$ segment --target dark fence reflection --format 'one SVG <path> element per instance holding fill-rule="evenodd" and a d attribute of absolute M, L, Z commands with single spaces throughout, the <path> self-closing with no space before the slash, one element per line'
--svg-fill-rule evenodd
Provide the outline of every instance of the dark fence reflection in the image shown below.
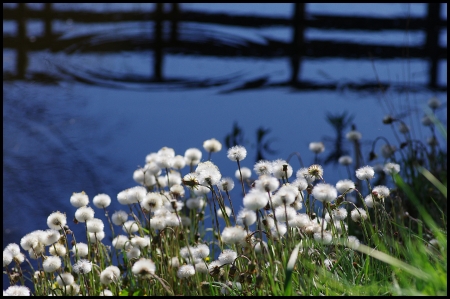
<path fill-rule="evenodd" d="M 52 4 L 45 4 L 43 10 L 28 9 L 25 4 L 18 4 L 16 9 L 3 7 L 3 20 L 17 20 L 18 29 L 17 36 L 3 35 L 3 48 L 17 48 L 17 74 L 4 74 L 4 80 L 23 80 L 29 78 L 33 80 L 45 78 L 49 81 L 61 80 L 48 74 L 27 74 L 27 52 L 48 49 L 54 52 L 67 51 L 70 46 L 88 40 L 93 36 L 76 37 L 68 39 L 57 39 L 59 35 L 52 32 L 52 21 L 70 19 L 74 22 L 90 23 L 138 21 L 154 23 L 153 32 L 139 41 L 135 40 L 126 42 L 120 39 L 101 45 L 78 47 L 77 52 L 118 52 L 128 50 L 146 49 L 153 51 L 153 75 L 145 78 L 127 75 L 123 78 L 113 77 L 110 81 L 127 81 L 162 83 L 177 81 L 163 75 L 164 53 L 224 57 L 287 57 L 290 62 L 290 79 L 286 82 L 269 82 L 265 77 L 242 82 L 241 86 L 224 92 L 229 92 L 253 88 L 290 87 L 301 89 L 334 89 L 343 88 L 341 83 L 321 84 L 299 78 L 302 57 L 326 58 L 335 57 L 351 59 L 370 59 L 417 58 L 427 60 L 429 65 L 427 86 L 401 87 L 402 88 L 428 88 L 434 90 L 447 91 L 447 86 L 438 85 L 438 60 L 447 60 L 447 47 L 439 47 L 439 32 L 447 26 L 447 21 L 440 18 L 441 3 L 427 3 L 427 15 L 423 18 L 384 18 L 312 14 L 306 19 L 307 4 L 301 3 L 293 4 L 292 19 L 284 18 L 234 15 L 219 13 L 207 13 L 191 11 L 181 11 L 178 3 L 165 4 L 157 3 L 154 11 L 113 12 L 63 11 L 52 10 Z M 266 43 L 262 44 L 249 41 L 239 45 L 229 45 L 209 39 L 196 40 L 182 34 L 180 27 L 180 22 L 191 22 L 259 28 L 273 26 L 292 27 L 292 41 L 288 42 L 267 38 Z M 424 31 L 427 39 L 423 45 L 411 47 L 325 40 L 306 41 L 303 34 L 307 28 L 372 31 L 385 30 Z M 45 25 L 44 36 L 37 37 L 32 42 L 26 37 L 25 24 L 30 19 L 42 19 Z M 389 82 L 375 82 L 347 83 L 344 88 L 359 90 L 366 89 L 385 89 L 391 86 Z M 183 88 L 194 88 L 215 86 L 222 84 L 217 82 L 201 82 L 185 78 L 177 78 Z M 73 75 L 74 79 L 85 83 L 100 84 L 86 78 Z M 164 23 L 170 21 L 170 31 L 168 39 L 164 35 Z M 164 5 L 170 5 L 169 10 L 164 9 Z"/>

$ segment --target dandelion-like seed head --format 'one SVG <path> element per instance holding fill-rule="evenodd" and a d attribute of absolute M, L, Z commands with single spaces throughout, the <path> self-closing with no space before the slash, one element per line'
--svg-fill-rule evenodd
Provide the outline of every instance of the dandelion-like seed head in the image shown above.
<path fill-rule="evenodd" d="M 270 175 L 272 172 L 272 164 L 270 161 L 264 160 L 260 160 L 254 165 L 254 169 L 255 173 L 259 176 L 264 175 Z"/>
<path fill-rule="evenodd" d="M 120 270 L 118 267 L 114 266 L 107 266 L 100 274 L 100 282 L 103 284 L 107 285 L 111 283 L 116 283 L 119 281 L 120 275 Z"/>
<path fill-rule="evenodd" d="M 49 228 L 59 230 L 67 224 L 67 220 L 66 215 L 58 211 L 50 214 L 47 219 L 47 224 Z"/>
<path fill-rule="evenodd" d="M 38 235 L 32 232 L 26 235 L 21 239 L 20 244 L 23 249 L 26 250 L 34 249 L 38 247 L 40 242 L 39 243 Z"/>
<path fill-rule="evenodd" d="M 234 187 L 234 182 L 232 178 L 228 177 L 225 177 L 221 179 L 218 185 L 218 188 L 222 191 L 231 191 Z"/>
<path fill-rule="evenodd" d="M 76 212 L 75 213 L 75 217 L 78 222 L 85 222 L 94 218 L 94 214 L 95 214 L 94 210 L 91 207 L 85 206 L 78 208 Z"/>
<path fill-rule="evenodd" d="M 383 169 L 383 170 L 386 174 L 391 175 L 396 174 L 400 172 L 400 165 L 395 163 L 386 163 Z"/>
<path fill-rule="evenodd" d="M 226 249 L 222 251 L 222 253 L 218 256 L 218 260 L 222 265 L 226 264 L 230 264 L 234 262 L 234 261 L 237 257 L 237 252 L 233 250 L 229 249 Z"/>
<path fill-rule="evenodd" d="M 303 178 L 310 184 L 315 181 L 315 177 L 309 174 L 308 168 L 300 168 L 296 173 L 296 177 L 299 178 Z"/>
<path fill-rule="evenodd" d="M 83 259 L 79 259 L 73 266 L 73 271 L 78 274 L 86 274 L 92 271 L 92 262 L 88 261 L 90 260 Z"/>
<path fill-rule="evenodd" d="M 360 244 L 360 241 L 356 238 L 358 237 L 352 236 L 348 236 L 348 237 L 345 243 L 346 246 L 354 250 L 358 248 Z"/>
<path fill-rule="evenodd" d="M 130 235 L 138 231 L 139 231 L 139 224 L 134 220 L 128 220 L 130 221 L 126 221 L 123 225 L 122 228 L 124 232 Z"/>
<path fill-rule="evenodd" d="M 194 254 L 193 252 L 194 258 L 203 259 L 209 256 L 210 252 L 210 249 L 208 245 L 204 244 L 198 244 L 194 249 Z"/>
<path fill-rule="evenodd" d="M 362 134 L 359 131 L 353 130 L 351 131 L 346 134 L 346 138 L 351 141 L 357 141 L 361 139 L 362 138 Z"/>
<path fill-rule="evenodd" d="M 275 208 L 275 214 L 277 221 L 284 222 L 288 221 L 290 226 L 293 224 L 289 223 L 293 220 L 297 213 L 295 209 L 289 206 L 288 207 L 282 206 L 277 206 L 279 207 Z"/>
<path fill-rule="evenodd" d="M 47 256 L 43 262 L 43 264 L 42 265 L 45 272 L 53 272 L 60 268 L 62 263 L 60 257 L 56 256 Z"/>
<path fill-rule="evenodd" d="M 339 180 L 336 184 L 336 188 L 338 191 L 341 194 L 347 191 L 347 194 L 353 192 L 355 188 L 355 184 L 352 180 L 346 179 L 342 180 Z"/>
<path fill-rule="evenodd" d="M 128 220 L 128 213 L 122 210 L 120 210 L 115 212 L 114 212 L 111 217 L 112 222 L 116 225 L 121 226 Z"/>
<path fill-rule="evenodd" d="M 273 228 L 272 226 L 271 232 L 272 236 L 276 239 L 280 239 L 283 235 L 285 235 L 287 231 L 287 227 L 285 223 L 278 222 Z"/>
<path fill-rule="evenodd" d="M 72 247 L 72 252 L 78 257 L 84 257 L 88 255 L 89 246 L 85 243 L 79 242 Z"/>
<path fill-rule="evenodd" d="M 290 205 L 295 201 L 296 195 L 296 194 L 291 188 L 284 185 L 272 196 L 272 203 L 274 208 L 279 206 Z"/>
<path fill-rule="evenodd" d="M 273 176 L 278 179 L 286 178 L 284 179 L 286 179 L 291 177 L 293 173 L 293 170 L 291 166 L 285 160 L 281 159 L 278 159 L 272 162 L 272 166 Z"/>
<path fill-rule="evenodd" d="M 323 234 L 322 232 L 318 232 L 314 233 L 313 238 L 314 236 L 315 241 L 320 242 L 326 245 L 328 245 L 332 243 L 332 235 L 331 233 L 327 231 L 323 231 Z"/>
<path fill-rule="evenodd" d="M 102 232 L 104 228 L 104 224 L 102 220 L 97 218 L 93 218 L 93 219 L 87 221 L 86 223 L 87 231 L 91 233 L 97 233 Z"/>
<path fill-rule="evenodd" d="M 256 222 L 257 218 L 257 216 L 254 210 L 245 209 L 245 208 L 238 213 L 237 218 L 237 223 L 240 225 L 246 226 L 247 227 L 251 225 Z"/>
<path fill-rule="evenodd" d="M 225 208 L 225 213 L 226 213 L 228 217 L 230 217 L 232 212 L 231 208 L 227 206 L 223 207 Z M 217 212 L 218 217 L 223 218 L 224 218 L 224 216 L 221 209 L 218 209 Z"/>
<path fill-rule="evenodd" d="M 242 161 L 247 155 L 247 151 L 244 147 L 240 145 L 236 145 L 228 149 L 227 156 L 231 161 Z"/>
<path fill-rule="evenodd" d="M 292 220 L 291 219 L 289 224 L 292 226 L 295 226 L 299 228 L 304 228 L 309 225 L 311 224 L 311 222 L 308 215 L 303 213 L 302 213 L 295 215 L 295 216 Z M 292 225 L 291 223 L 292 221 Z"/>
<path fill-rule="evenodd" d="M 196 210 L 202 209 L 205 205 L 205 199 L 204 201 L 203 197 L 192 197 L 194 198 L 190 198 L 186 201 L 186 205 L 189 209 Z"/>
<path fill-rule="evenodd" d="M 331 185 L 324 183 L 318 183 L 313 189 L 312 194 L 314 198 L 322 202 L 330 202 L 336 199 L 337 197 L 337 191 L 335 187 Z"/>
<path fill-rule="evenodd" d="M 83 191 L 79 193 L 75 193 L 75 191 L 72 196 L 70 198 L 70 202 L 73 206 L 77 208 L 85 206 L 89 203 L 89 199 L 87 195 L 84 191 Z"/>
<path fill-rule="evenodd" d="M 238 168 L 235 172 L 235 178 L 239 180 L 241 179 L 240 175 L 242 174 L 242 179 L 245 180 L 250 179 L 252 174 L 250 169 L 246 167 L 241 167 L 241 171 L 240 173 Z"/>
<path fill-rule="evenodd" d="M 70 285 L 75 282 L 74 278 L 72 274 L 68 272 L 67 272 L 59 274 L 56 278 L 56 280 L 59 286 L 65 286 Z"/>
<path fill-rule="evenodd" d="M 207 162 L 203 162 L 199 163 L 195 171 L 198 175 L 197 176 L 198 182 L 202 185 L 208 186 L 211 185 L 217 185 L 219 182 L 221 178 L 221 174 L 218 167 L 213 163 L 210 161 L 205 161 Z"/>
<path fill-rule="evenodd" d="M 170 193 L 175 197 L 173 198 L 184 197 L 185 193 L 184 187 L 178 184 L 175 184 L 170 187 Z"/>
<path fill-rule="evenodd" d="M 63 257 L 64 256 L 65 256 L 67 252 L 66 247 L 62 244 L 58 243 L 54 243 L 56 244 L 52 244 L 49 248 L 49 251 L 50 255 Z"/>
<path fill-rule="evenodd" d="M 323 170 L 322 166 L 317 164 L 312 164 L 308 169 L 308 174 L 317 179 L 323 179 Z"/>
<path fill-rule="evenodd" d="M 241 227 L 240 226 L 237 226 L 233 227 L 227 227 L 223 230 L 222 235 L 222 241 L 226 244 L 240 244 L 244 243 L 247 235 L 246 231 Z"/>
<path fill-rule="evenodd" d="M 262 192 L 272 192 L 276 190 L 279 186 L 279 180 L 274 177 L 266 175 L 261 175 L 255 182 L 255 189 L 256 189 Z"/>
<path fill-rule="evenodd" d="M 298 177 L 290 184 L 295 187 L 300 191 L 306 190 L 308 186 L 308 183 L 304 177 Z"/>
<path fill-rule="evenodd" d="M 214 138 L 204 141 L 203 146 L 203 147 L 207 152 L 211 152 L 211 153 L 220 151 L 222 149 L 222 145 L 219 141 Z"/>
<path fill-rule="evenodd" d="M 269 198 L 267 193 L 265 192 L 260 191 L 257 189 L 252 189 L 244 196 L 243 200 L 243 204 L 245 208 L 249 210 L 256 211 L 263 208 L 267 205 Z"/>
<path fill-rule="evenodd" d="M 130 243 L 130 242 L 127 236 L 123 235 L 118 235 L 112 240 L 112 244 L 114 248 L 119 249 L 125 249 L 132 245 Z"/>
<path fill-rule="evenodd" d="M 363 220 L 367 219 L 367 214 L 365 210 L 360 208 L 356 208 L 351 211 L 351 217 L 354 222 L 361 222 Z"/>
<path fill-rule="evenodd" d="M 384 199 L 384 198 L 389 196 L 390 192 L 389 188 L 383 185 L 377 185 L 379 186 L 375 186 L 372 190 L 372 194 L 377 197 L 376 198 L 380 199 Z"/>
<path fill-rule="evenodd" d="M 186 162 L 185 157 L 180 155 L 176 155 L 176 156 L 172 158 L 171 164 L 173 168 L 177 169 L 181 169 L 185 167 L 186 166 Z"/>
<path fill-rule="evenodd" d="M 111 199 L 109 195 L 103 193 L 96 195 L 93 199 L 93 204 L 98 208 L 104 208 L 108 207 L 111 203 Z"/>
<path fill-rule="evenodd" d="M 365 166 L 356 170 L 356 177 L 360 180 L 369 180 L 373 178 L 375 173 L 374 169 L 370 166 Z"/>
<path fill-rule="evenodd" d="M 155 185 L 156 184 L 156 180 L 153 174 L 145 168 L 139 168 L 133 172 L 133 179 L 138 183 L 142 185 L 147 187 L 151 187 Z"/>
<path fill-rule="evenodd" d="M 185 151 L 184 157 L 186 164 L 191 165 L 196 165 L 200 162 L 202 157 L 202 153 L 199 149 L 195 148 L 190 148 Z"/>
<path fill-rule="evenodd" d="M 3 253 L 3 267 L 5 267 L 9 265 L 12 261 L 13 260 L 13 256 L 11 252 L 7 250 L 4 250 Z"/>
<path fill-rule="evenodd" d="M 10 286 L 3 292 L 3 296 L 31 296 L 31 293 L 28 287 L 24 286 L 16 285 L 12 285 L 14 286 Z"/>
<path fill-rule="evenodd" d="M 130 241 L 131 243 L 134 247 L 138 247 L 142 249 L 146 247 L 150 246 L 150 237 L 148 236 L 141 237 L 137 235 L 134 235 L 131 239 Z"/>
<path fill-rule="evenodd" d="M 141 258 L 137 261 L 136 261 L 132 267 L 132 270 L 133 274 L 138 276 L 145 277 L 151 277 L 151 275 L 155 274 L 156 269 L 156 265 L 154 263 L 151 259 Z"/>
<path fill-rule="evenodd" d="M 182 265 L 184 266 L 180 266 L 177 272 L 177 277 L 180 278 L 187 278 L 191 276 L 195 275 L 195 269 L 193 265 Z"/>
<path fill-rule="evenodd" d="M 325 149 L 324 143 L 322 142 L 311 142 L 309 145 L 309 150 L 316 154 L 322 153 Z"/>

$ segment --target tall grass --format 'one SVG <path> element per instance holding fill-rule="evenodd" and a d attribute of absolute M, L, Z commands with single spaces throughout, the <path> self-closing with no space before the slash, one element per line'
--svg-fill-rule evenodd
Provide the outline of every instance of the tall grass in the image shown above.
<path fill-rule="evenodd" d="M 123 206 L 122 217 L 108 210 L 109 203 L 100 204 L 94 200 L 95 212 L 105 212 L 108 222 L 101 231 L 94 227 L 93 216 L 78 206 L 75 219 L 87 228 L 84 236 L 75 236 L 64 218 L 57 230 L 32 232 L 20 240 L 23 254 L 17 245 L 8 245 L 3 252 L 4 274 L 8 276 L 11 286 L 3 294 L 64 295 L 181 295 L 200 296 L 241 295 L 256 296 L 281 295 L 447 295 L 447 212 L 440 204 L 447 201 L 446 172 L 446 153 L 431 142 L 428 147 L 407 138 L 395 151 L 385 155 L 385 162 L 400 167 L 400 171 L 376 172 L 385 180 L 375 183 L 371 174 L 358 181 L 359 188 L 353 187 L 337 192 L 335 186 L 325 185 L 326 176 L 318 165 L 296 171 L 284 160 L 268 162 L 268 174 L 248 176 L 238 163 L 246 157 L 241 152 L 237 157 L 238 180 L 243 193 L 230 195 L 233 183 L 226 185 L 218 167 L 209 161 L 212 155 L 220 155 L 221 144 L 216 140 L 203 148 L 209 153 L 207 161 L 194 160 L 190 155 L 176 156 L 172 149 L 165 147 L 146 157 L 146 166 L 132 175 L 141 186 L 124 190 L 116 196 Z M 256 192 L 258 198 L 266 198 L 262 207 L 255 210 L 236 211 L 231 204 L 231 196 L 246 197 Z M 263 182 L 271 179 L 277 181 L 277 186 L 269 190 Z M 58 257 L 60 264 L 49 264 L 52 256 Z M 113 236 L 113 243 L 107 242 L 102 233 Z M 256 205 L 247 197 L 247 207 Z M 358 143 L 357 134 L 353 134 L 352 142 Z M 422 160 L 417 159 L 417 151 L 422 151 Z M 107 270 L 111 266 L 117 266 L 117 272 Z M 22 286 L 32 283 L 32 291 Z M 82 252 L 83 242 L 87 245 L 87 252 Z M 434 125 L 443 129 L 434 117 Z M 321 200 L 321 213 L 316 209 Z M 322 187 L 326 195 L 317 192 Z M 56 241 L 47 241 L 56 235 Z M 188 165 L 190 171 L 182 171 Z M 84 197 L 82 193 L 73 196 Z"/>

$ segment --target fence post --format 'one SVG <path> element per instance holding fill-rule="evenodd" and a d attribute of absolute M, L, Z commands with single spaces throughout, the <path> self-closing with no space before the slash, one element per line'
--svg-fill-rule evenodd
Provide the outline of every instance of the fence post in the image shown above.
<path fill-rule="evenodd" d="M 427 8 L 426 30 L 426 34 L 425 55 L 429 57 L 429 80 L 428 85 L 431 89 L 437 87 L 437 81 L 438 63 L 439 59 L 438 55 L 439 41 L 440 23 L 439 25 L 440 17 L 440 3 L 428 3 Z"/>
<path fill-rule="evenodd" d="M 178 39 L 178 27 L 180 12 L 179 3 L 172 3 L 171 6 L 172 6 L 171 15 L 171 35 L 170 40 L 173 46 L 174 45 L 175 45 Z"/>
<path fill-rule="evenodd" d="M 291 84 L 293 85 L 298 82 L 298 76 L 300 72 L 301 57 L 303 56 L 304 50 L 304 43 L 305 13 L 305 3 L 294 3 L 294 11 L 292 23 L 293 25 L 293 35 L 291 49 L 291 64 L 292 68 L 291 79 Z"/>
<path fill-rule="evenodd" d="M 28 64 L 27 49 L 28 41 L 26 31 L 26 25 L 27 19 L 26 12 L 27 8 L 26 7 L 26 3 L 18 3 L 17 10 L 17 24 L 18 28 L 17 37 L 18 37 L 17 44 L 17 58 L 16 71 L 17 79 L 21 80 L 25 79 L 26 69 Z"/>
<path fill-rule="evenodd" d="M 163 3 L 156 3 L 156 7 L 154 15 L 154 37 L 153 41 L 154 43 L 154 79 L 157 83 L 162 81 L 162 62 L 163 58 L 162 51 L 163 47 L 162 43 L 163 43 L 162 37 L 163 21 Z"/>
<path fill-rule="evenodd" d="M 52 31 L 52 21 L 53 17 L 52 8 L 52 3 L 45 3 L 44 10 L 44 35 L 46 43 L 49 47 L 53 36 Z"/>

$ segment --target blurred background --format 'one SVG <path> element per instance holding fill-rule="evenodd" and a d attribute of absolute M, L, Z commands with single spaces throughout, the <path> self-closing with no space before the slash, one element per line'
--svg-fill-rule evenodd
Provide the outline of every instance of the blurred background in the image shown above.
<path fill-rule="evenodd" d="M 105 193 L 112 197 L 110 213 L 123 208 L 115 198 L 120 191 L 138 185 L 132 178 L 133 171 L 144 165 L 146 155 L 165 146 L 173 148 L 177 154 L 183 155 L 186 149 L 196 147 L 203 151 L 203 161 L 208 157 L 201 144 L 206 140 L 214 137 L 224 145 L 222 151 L 212 155 L 212 160 L 220 169 L 223 176 L 233 177 L 237 166 L 226 157 L 227 145 L 239 144 L 247 147 L 248 155 L 241 165 L 252 169 L 258 159 L 287 159 L 296 172 L 300 167 L 299 154 L 305 167 L 314 163 L 315 155 L 308 148 L 310 142 L 323 142 L 326 150 L 317 157 L 325 169 L 324 178 L 330 185 L 348 177 L 347 170 L 335 161 L 342 154 L 354 155 L 353 144 L 344 138 L 353 125 L 362 135 L 361 143 L 364 165 L 369 164 L 368 156 L 374 140 L 381 135 L 396 145 L 401 137 L 397 125 L 387 126 L 381 121 L 387 115 L 403 119 L 416 139 L 425 140 L 431 132 L 420 124 L 430 98 L 437 97 L 443 105 L 436 112 L 442 122 L 447 126 L 447 4 L 288 4 L 54 4 L 3 4 L 3 247 L 12 242 L 18 243 L 25 234 L 37 229 L 47 229 L 46 220 L 52 211 L 66 212 L 69 220 L 74 218 L 75 209 L 68 201 L 73 192 L 86 191 L 91 201 L 96 194 Z M 239 188 L 235 188 L 234 206 L 238 211 L 242 204 Z M 70 223 L 72 230 L 83 232 L 83 226 Z M 104 219 L 102 212 L 95 208 L 97 218 Z M 379 154 L 382 143 L 378 142 L 375 151 Z M 446 142 L 442 139 L 439 144 L 446 149 Z M 383 158 L 369 163 L 384 163 Z M 181 175 L 190 172 L 186 166 Z"/>

